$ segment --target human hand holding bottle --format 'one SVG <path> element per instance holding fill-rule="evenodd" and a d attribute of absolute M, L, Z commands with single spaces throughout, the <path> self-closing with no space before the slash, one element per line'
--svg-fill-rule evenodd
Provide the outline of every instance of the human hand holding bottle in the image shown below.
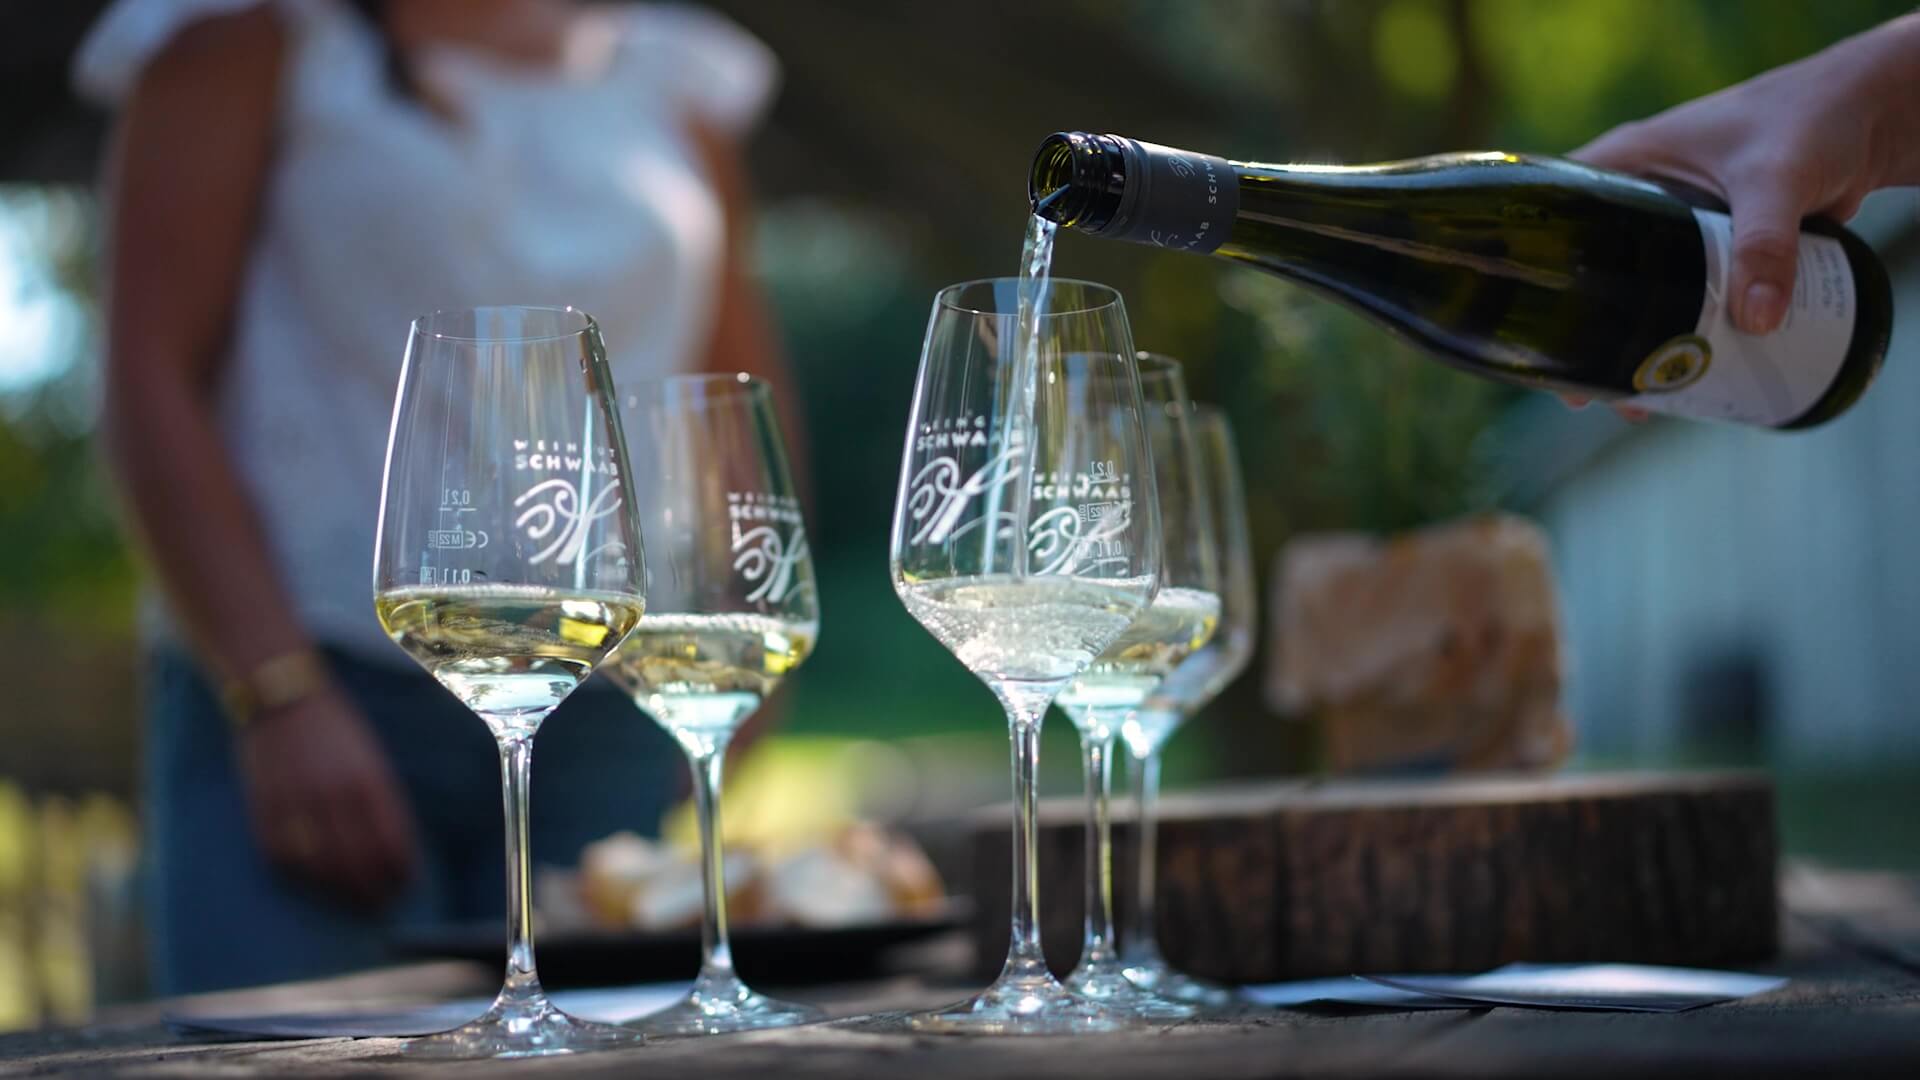
<path fill-rule="evenodd" d="M 1676 179 L 1724 198 L 1732 208 L 1734 264 L 1731 298 L 1736 324 L 1747 333 L 1767 333 L 1779 326 L 1794 284 L 1800 219 L 1815 215 L 1845 222 L 1871 190 L 1920 182 L 1920 15 L 1915 13 L 1847 39 L 1813 55 L 1644 120 L 1622 125 L 1573 152 L 1570 157 L 1607 169 Z"/>
<path fill-rule="evenodd" d="M 1854 214 L 1867 194 L 1882 187 L 1920 183 L 1920 13 L 1890 21 L 1798 61 L 1645 119 L 1617 127 L 1568 155 L 1598 168 L 1675 179 L 1723 198 L 1730 206 L 1733 234 L 1733 275 L 1729 297 L 1735 324 L 1744 332 L 1763 335 L 1779 327 L 1794 289 L 1801 219 L 1817 215 L 1843 222 Z M 1567 396 L 1570 404 L 1585 405 L 1585 399 Z"/>

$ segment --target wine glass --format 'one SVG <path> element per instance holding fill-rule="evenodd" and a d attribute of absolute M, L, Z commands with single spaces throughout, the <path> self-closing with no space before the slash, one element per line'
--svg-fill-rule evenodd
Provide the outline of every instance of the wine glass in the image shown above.
<path fill-rule="evenodd" d="M 540 723 L 614 650 L 642 617 L 643 552 L 622 434 L 599 330 L 592 318 L 573 308 L 487 307 L 434 313 L 414 321 L 398 385 L 388 447 L 373 570 L 374 604 L 383 626 L 397 644 L 486 723 L 499 746 L 505 807 L 508 948 L 505 984 L 486 1014 L 460 1028 L 408 1042 L 407 1053 L 451 1057 L 514 1057 L 633 1045 L 642 1040 L 636 1031 L 574 1019 L 548 1003 L 535 969 L 531 912 L 528 800 L 532 743 Z"/>
<path fill-rule="evenodd" d="M 1137 895 L 1123 953 L 1127 978 L 1160 997 L 1215 1008 L 1235 1001 L 1233 992 L 1179 972 L 1166 965 L 1157 947 L 1154 903 L 1157 859 L 1155 805 L 1158 792 L 1161 747 L 1183 721 L 1215 698 L 1245 668 L 1252 655 L 1258 604 L 1242 481 L 1230 423 L 1219 409 L 1200 404 L 1193 413 L 1192 435 L 1218 538 L 1223 584 L 1220 623 L 1211 641 L 1187 656 L 1122 726 L 1121 735 L 1128 750 L 1139 841 L 1137 864 Z"/>
<path fill-rule="evenodd" d="M 1086 282 L 1054 280 L 1047 308 L 1023 318 L 1018 280 L 1004 277 L 952 286 L 936 295 L 915 390 L 896 504 L 890 562 L 895 589 L 910 614 L 990 688 L 1007 713 L 1013 752 L 1013 904 L 1010 951 L 1002 974 L 984 993 L 951 1007 L 907 1017 L 906 1026 L 921 1031 L 1027 1034 L 1106 1030 L 1119 1026 L 1105 1007 L 1069 993 L 1047 970 L 1039 941 L 1036 884 L 1035 783 L 1042 718 L 1052 699 L 1127 629 L 1154 596 L 1160 569 L 1159 515 L 1139 381 L 1123 305 L 1116 291 Z"/>
<path fill-rule="evenodd" d="M 735 732 L 812 649 L 818 630 L 818 598 L 802 516 L 767 383 L 743 374 L 678 376 L 636 385 L 622 403 L 637 465 L 635 484 L 644 494 L 649 603 L 646 615 L 606 670 L 688 755 L 700 832 L 703 899 L 702 969 L 687 997 L 669 1009 L 631 1022 L 649 1034 L 710 1034 L 811 1022 L 825 1015 L 809 1006 L 771 999 L 749 989 L 734 972 L 728 936 L 719 804 L 724 753 Z"/>
<path fill-rule="evenodd" d="M 1113 938 L 1110 805 L 1112 752 L 1121 728 L 1169 672 L 1212 638 L 1221 607 L 1217 544 L 1208 490 L 1202 482 L 1189 427 L 1191 408 L 1178 362 L 1143 352 L 1137 358 L 1154 479 L 1161 510 L 1162 557 L 1160 587 L 1146 611 L 1056 698 L 1056 705 L 1069 716 L 1080 736 L 1088 804 L 1084 938 L 1079 964 L 1064 980 L 1068 988 L 1138 1021 L 1175 1019 L 1194 1014 L 1193 1006 L 1161 998 L 1129 981 Z"/>

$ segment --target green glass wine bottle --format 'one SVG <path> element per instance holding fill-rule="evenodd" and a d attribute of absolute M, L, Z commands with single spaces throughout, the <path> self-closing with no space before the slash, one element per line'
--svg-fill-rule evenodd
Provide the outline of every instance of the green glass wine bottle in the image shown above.
<path fill-rule="evenodd" d="M 1107 134 L 1059 133 L 1044 141 L 1032 166 L 1030 194 L 1035 214 L 1084 233 L 1234 259 L 1299 282 L 1363 312 L 1456 368 L 1521 385 L 1601 398 L 1669 414 L 1782 428 L 1808 427 L 1836 416 L 1857 401 L 1880 367 L 1890 336 L 1893 300 L 1885 268 L 1862 240 L 1834 222 L 1810 218 L 1802 224 L 1797 280 L 1784 323 L 1770 335 L 1737 332 L 1724 299 L 1730 271 L 1730 222 L 1723 208 L 1700 194 L 1549 157 L 1496 153 L 1452 154 L 1367 166 L 1273 165 L 1237 162 Z"/>

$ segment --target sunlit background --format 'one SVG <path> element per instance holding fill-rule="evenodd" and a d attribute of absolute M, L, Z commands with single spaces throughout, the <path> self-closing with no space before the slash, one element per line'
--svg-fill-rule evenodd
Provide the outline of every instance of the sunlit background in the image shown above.
<path fill-rule="evenodd" d="M 792 681 L 783 728 L 754 747 L 729 792 L 734 830 L 793 828 L 810 820 L 764 808 L 803 805 L 817 815 L 880 814 L 937 832 L 972 807 L 1005 795 L 1005 732 L 990 696 L 906 616 L 887 585 L 886 541 L 904 421 L 928 302 L 941 283 L 1013 271 L 1023 221 L 1025 164 L 1042 136 L 1060 128 L 1110 130 L 1240 158 L 1358 162 L 1470 147 L 1562 152 L 1607 128 L 1794 58 L 1912 7 L 1908 0 L 1347 0 L 1056 0 L 1050 3 L 724 0 L 716 4 L 773 45 L 787 72 L 781 101 L 753 149 L 759 271 L 775 299 L 805 402 L 816 499 L 812 530 L 825 611 L 820 651 Z M 1861 406 L 1829 428 L 1791 436 L 1661 422 L 1638 427 L 1451 374 L 1334 307 L 1264 277 L 1187 258 L 1064 237 L 1055 271 L 1121 286 L 1140 346 L 1184 358 L 1195 396 L 1225 404 L 1239 429 L 1262 577 L 1285 540 L 1307 529 L 1397 530 L 1496 505 L 1534 516 L 1551 530 L 1569 640 L 1577 767 L 1756 764 L 1776 773 L 1787 850 L 1846 864 L 1920 866 L 1913 783 L 1920 770 L 1920 572 L 1908 539 L 1920 533 L 1920 205 L 1910 190 L 1876 197 L 1856 225 L 1894 271 L 1900 316 L 1884 376 Z M 0 1029 L 68 1017 L 142 992 L 136 905 L 137 566 L 118 530 L 92 444 L 98 365 L 96 169 L 102 120 L 76 105 L 63 83 L 66 58 L 97 2 L 9 6 L 0 30 L 0 462 Z M 1172 783 L 1317 770 L 1314 724 L 1266 708 L 1256 668 L 1168 749 Z M 1067 725 L 1053 724 L 1045 750 L 1049 792 L 1078 790 Z"/>

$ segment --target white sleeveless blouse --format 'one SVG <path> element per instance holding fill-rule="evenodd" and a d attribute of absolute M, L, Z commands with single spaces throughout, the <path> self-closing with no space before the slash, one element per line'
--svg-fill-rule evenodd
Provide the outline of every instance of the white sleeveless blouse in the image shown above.
<path fill-rule="evenodd" d="M 575 305 L 602 323 L 616 382 L 689 368 L 711 332 L 725 242 L 723 212 L 688 134 L 689 118 L 738 134 L 754 123 L 772 94 L 778 68 L 766 47 L 717 14 L 690 8 L 636 6 L 594 17 L 614 58 L 593 72 L 529 74 L 457 50 L 437 50 L 420 63 L 461 116 L 451 124 L 393 96 L 376 33 L 338 0 L 119 0 L 96 25 L 75 59 L 75 82 L 87 96 L 112 105 L 132 87 L 144 65 L 181 27 L 208 15 L 271 2 L 280 12 L 290 43 L 282 82 L 277 150 L 219 389 L 218 421 L 302 621 L 319 640 L 404 664 L 372 615 L 370 571 L 386 432 L 410 319 L 431 310 L 503 303 Z"/>

